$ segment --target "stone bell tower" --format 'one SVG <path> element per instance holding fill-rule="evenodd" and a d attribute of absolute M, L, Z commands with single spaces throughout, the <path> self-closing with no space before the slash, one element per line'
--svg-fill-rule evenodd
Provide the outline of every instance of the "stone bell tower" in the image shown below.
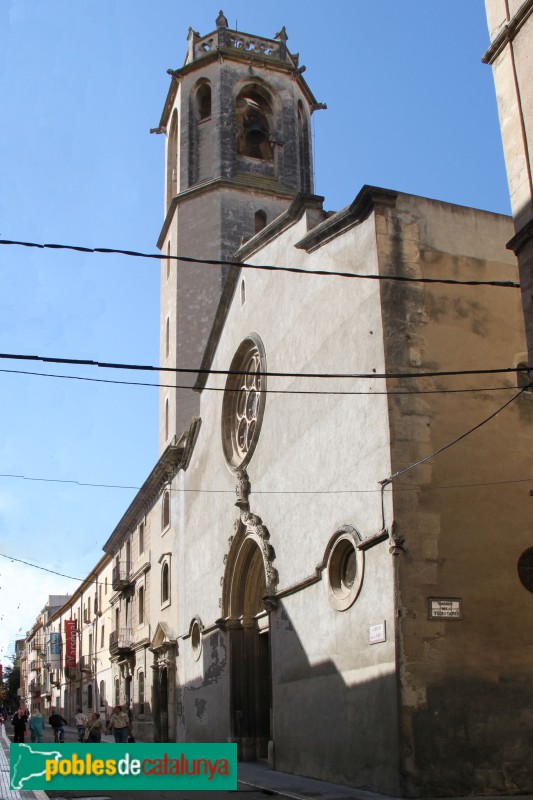
<path fill-rule="evenodd" d="M 160 364 L 167 367 L 199 368 L 228 267 L 178 262 L 165 257 L 178 255 L 203 259 L 230 260 L 243 242 L 257 233 L 287 208 L 296 195 L 313 193 L 310 116 L 319 106 L 302 76 L 304 68 L 298 66 L 298 56 L 289 53 L 284 27 L 272 40 L 231 30 L 224 14 L 220 12 L 213 32 L 205 36 L 189 29 L 187 57 L 181 69 L 169 71 L 171 83 L 157 132 L 166 136 L 165 220 L 157 243 L 162 253 Z M 198 395 L 189 388 L 160 388 L 159 452 L 189 428 L 191 418 L 198 410 Z M 196 374 L 161 373 L 161 384 L 194 385 Z"/>

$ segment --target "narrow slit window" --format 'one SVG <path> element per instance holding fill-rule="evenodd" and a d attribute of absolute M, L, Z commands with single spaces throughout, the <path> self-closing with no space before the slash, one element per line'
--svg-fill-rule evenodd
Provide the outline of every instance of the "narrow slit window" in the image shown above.
<path fill-rule="evenodd" d="M 266 213 L 262 210 L 258 210 L 255 214 L 255 232 L 256 234 L 266 227 L 267 222 L 267 218 Z"/>
<path fill-rule="evenodd" d="M 169 568 L 168 563 L 164 563 L 162 568 L 161 581 L 161 603 L 163 604 L 168 602 L 170 598 L 169 581 Z"/>
<path fill-rule="evenodd" d="M 168 490 L 166 490 L 163 497 L 162 518 L 162 530 L 166 529 L 170 523 L 170 494 Z"/>

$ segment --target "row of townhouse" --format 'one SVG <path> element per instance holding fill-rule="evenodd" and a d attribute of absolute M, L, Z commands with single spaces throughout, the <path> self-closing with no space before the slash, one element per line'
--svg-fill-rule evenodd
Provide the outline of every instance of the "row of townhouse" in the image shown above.
<path fill-rule="evenodd" d="M 177 591 L 176 582 L 171 580 L 172 564 L 176 562 L 176 535 L 172 520 L 176 515 L 175 493 L 171 488 L 172 479 L 187 456 L 187 437 L 167 448 L 104 546 L 104 555 L 72 595 L 51 595 L 27 635 L 21 657 L 21 702 L 30 709 L 39 708 L 46 718 L 55 709 L 71 722 L 79 707 L 88 715 L 95 711 L 108 718 L 113 707 L 119 704 L 128 710 L 136 736 L 144 740 L 175 740 L 177 724 L 175 710 L 175 659 Z"/>

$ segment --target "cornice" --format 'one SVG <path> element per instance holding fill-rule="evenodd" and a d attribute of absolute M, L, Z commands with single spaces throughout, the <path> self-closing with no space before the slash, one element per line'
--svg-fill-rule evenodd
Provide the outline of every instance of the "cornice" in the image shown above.
<path fill-rule="evenodd" d="M 302 75 L 304 68 L 295 66 L 292 62 L 281 61 L 277 58 L 241 50 L 226 46 L 220 46 L 185 64 L 181 68 L 174 70 L 166 70 L 172 78 L 160 120 L 159 128 L 166 128 L 174 102 L 179 83 L 185 77 L 213 63 L 228 61 L 245 64 L 249 67 L 257 66 L 263 69 L 284 73 L 290 76 L 298 85 L 310 107 L 311 113 L 316 109 L 324 107 L 316 99 Z"/>
<path fill-rule="evenodd" d="M 187 434 L 186 435 L 186 439 L 180 463 L 180 469 L 186 470 L 188 468 L 197 440 L 201 424 L 201 417 L 193 417 Z"/>
<path fill-rule="evenodd" d="M 166 70 L 172 77 L 158 127 L 150 130 L 154 133 L 166 132 L 168 122 L 172 108 L 174 104 L 177 93 L 181 80 L 179 75 L 175 72 L 171 70 Z"/>
<path fill-rule="evenodd" d="M 68 609 L 73 607 L 80 598 L 86 589 L 93 584 L 94 580 L 99 576 L 112 560 L 111 556 L 105 553 L 93 569 L 88 574 L 68 600 L 65 604 L 48 619 L 48 624 L 63 616 Z"/>
<path fill-rule="evenodd" d="M 145 560 L 143 564 L 134 572 L 130 576 L 131 583 L 134 584 L 138 579 L 140 577 L 149 572 L 151 568 L 151 564 L 149 560 Z"/>
<path fill-rule="evenodd" d="M 194 185 L 174 196 L 167 211 L 163 225 L 157 241 L 156 246 L 161 250 L 163 246 L 177 207 L 182 202 L 200 195 L 211 192 L 214 190 L 226 189 L 238 191 L 250 191 L 251 188 L 255 193 L 282 199 L 290 199 L 294 198 L 294 192 L 282 187 L 276 188 L 263 185 L 258 182 L 254 184 L 249 180 L 243 181 L 232 179 L 217 177 Z"/>
<path fill-rule="evenodd" d="M 533 0 L 525 0 L 512 18 L 502 26 L 498 33 L 492 41 L 489 47 L 481 59 L 483 63 L 492 65 L 507 44 L 514 40 L 529 17 L 533 12 Z"/>
<path fill-rule="evenodd" d="M 243 261 L 250 257 L 254 252 L 262 248 L 269 242 L 276 238 L 286 229 L 294 224 L 303 214 L 306 209 L 310 209 L 322 211 L 322 205 L 324 200 L 323 196 L 307 194 L 298 194 L 294 199 L 286 211 L 282 213 L 258 233 L 244 243 L 235 254 L 235 260 L 239 261 Z"/>
<path fill-rule="evenodd" d="M 350 228 L 363 222 L 377 206 L 394 207 L 398 196 L 398 192 L 371 186 L 364 185 L 352 203 L 344 209 L 334 214 L 311 230 L 305 237 L 295 244 L 295 247 L 311 252 Z"/>
<path fill-rule="evenodd" d="M 523 226 L 507 244 L 506 248 L 514 252 L 515 255 L 518 255 L 522 248 L 533 239 L 533 219 L 531 219 Z"/>
<path fill-rule="evenodd" d="M 139 642 L 134 642 L 132 648 L 134 652 L 138 652 L 138 651 L 149 647 L 151 641 L 149 637 L 144 637 L 144 638 L 138 641 Z"/>
<path fill-rule="evenodd" d="M 112 555 L 115 551 L 123 536 L 131 532 L 136 525 L 139 517 L 144 516 L 147 507 L 152 507 L 159 496 L 161 488 L 176 474 L 183 454 L 183 445 L 170 444 L 163 453 L 131 503 L 111 535 L 103 547 L 104 552 Z"/>

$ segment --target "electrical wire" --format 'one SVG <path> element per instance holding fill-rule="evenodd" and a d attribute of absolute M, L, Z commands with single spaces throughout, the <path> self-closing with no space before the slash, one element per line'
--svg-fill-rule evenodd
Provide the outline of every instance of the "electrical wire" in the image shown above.
<path fill-rule="evenodd" d="M 323 270 L 317 270 L 285 266 L 267 265 L 259 265 L 229 260 L 209 259 L 203 259 L 178 255 L 145 253 L 138 251 L 101 247 L 91 248 L 83 246 L 10 240 L 0 238 L 0 244 L 42 249 L 66 250 L 92 254 L 116 254 L 147 259 L 177 261 L 194 264 L 200 264 L 212 266 L 234 266 L 245 269 L 278 272 L 285 272 L 318 276 L 336 277 L 399 282 L 474 286 L 487 286 L 503 288 L 520 288 L 520 284 L 509 281 L 496 281 L 464 280 L 437 278 L 420 278 L 405 276 L 365 274 Z"/>
<path fill-rule="evenodd" d="M 459 442 L 489 422 L 508 406 L 518 398 L 526 391 L 531 389 L 533 382 L 532 382 L 522 388 L 509 400 L 500 407 L 494 412 L 477 424 L 456 438 L 427 456 L 399 470 L 387 478 L 379 482 L 383 489 L 388 485 L 397 477 L 424 463 L 443 452 Z"/>
<path fill-rule="evenodd" d="M 37 477 L 8 473 L 0 473 L 0 478 L 10 478 L 23 480 L 27 481 L 38 482 L 55 483 L 70 484 L 82 487 L 100 488 L 119 489 L 134 490 L 139 491 L 141 487 L 136 486 L 96 483 L 86 482 L 82 482 L 71 479 L 64 479 Z"/>
<path fill-rule="evenodd" d="M 28 476 L 10 473 L 0 473 L 0 478 L 10 478 L 35 482 L 67 484 L 83 487 L 93 488 L 122 489 L 139 491 L 142 487 L 136 486 L 86 482 L 70 479 L 62 479 L 43 477 Z M 329 495 L 352 494 L 371 494 L 379 492 L 380 488 L 370 489 L 342 489 L 320 490 L 261 490 L 254 489 L 252 493 L 256 495 Z M 533 477 L 499 481 L 490 481 L 473 483 L 433 486 L 414 486 L 407 484 L 395 484 L 401 488 L 394 491 L 409 491 L 466 488 L 512 484 L 526 482 L 533 482 Z M 226 494 L 235 495 L 235 489 L 176 488 L 170 488 L 169 491 L 176 494 L 194 493 L 199 494 Z"/>
<path fill-rule="evenodd" d="M 37 569 L 69 579 L 77 581 L 82 583 L 85 579 L 75 577 L 38 565 L 0 552 L 0 557 L 2 557 L 13 562 L 18 562 Z"/>
<path fill-rule="evenodd" d="M 300 373 L 265 371 L 258 371 L 256 375 L 262 377 L 336 379 L 413 379 L 431 377 L 500 374 L 526 372 L 528 368 L 507 367 L 505 368 L 466 370 L 458 370 L 392 373 Z M 47 363 L 56 363 L 89 366 L 95 366 L 100 368 L 163 372 L 184 373 L 202 375 L 244 376 L 249 373 L 242 370 L 225 370 L 194 368 L 185 368 L 104 362 L 87 359 L 77 359 L 19 354 L 0 353 L 0 359 L 11 360 L 37 361 Z"/>
<path fill-rule="evenodd" d="M 515 390 L 517 386 L 497 386 L 495 387 L 486 387 L 455 389 L 427 389 L 372 391 L 347 391 L 311 390 L 262 389 L 261 394 L 317 395 L 338 396 L 345 395 L 349 396 L 368 395 L 405 395 L 430 394 L 478 393 Z M 157 388 L 185 389 L 192 390 L 191 386 L 133 381 L 126 381 L 59 374 L 37 372 L 22 370 L 0 369 L 0 373 L 13 374 L 101 383 L 114 385 L 137 386 Z M 227 392 L 240 392 L 241 388 L 223 387 L 206 387 L 202 391 Z M 514 370 L 521 372 L 525 370 Z"/>

